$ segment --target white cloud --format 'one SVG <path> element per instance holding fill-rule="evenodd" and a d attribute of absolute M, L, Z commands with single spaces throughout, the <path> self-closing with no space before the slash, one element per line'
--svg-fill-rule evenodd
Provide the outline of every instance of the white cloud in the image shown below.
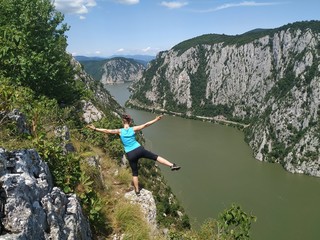
<path fill-rule="evenodd" d="M 121 4 L 132 5 L 140 3 L 139 2 L 139 0 L 117 0 L 115 1 Z"/>
<path fill-rule="evenodd" d="M 259 6 L 267 6 L 279 4 L 280 3 L 264 2 L 259 3 L 252 1 L 243 1 L 245 2 L 237 3 L 230 3 L 224 4 L 215 8 L 214 10 L 216 11 L 229 8 L 236 7 L 244 7 L 248 6 L 252 7 Z"/>
<path fill-rule="evenodd" d="M 115 51 L 115 54 L 126 55 L 124 54 L 129 55 L 140 54 L 144 55 L 145 54 L 152 55 L 156 55 L 159 51 L 159 49 L 150 47 L 145 47 L 147 48 L 137 49 L 129 49 L 121 48 Z"/>
<path fill-rule="evenodd" d="M 149 47 L 142 49 L 142 52 L 149 52 L 151 49 L 151 47 Z"/>
<path fill-rule="evenodd" d="M 195 12 L 205 13 L 208 12 L 212 12 L 226 9 L 230 8 L 241 7 L 252 7 L 269 6 L 283 4 L 283 1 L 282 3 L 278 2 L 258 2 L 260 3 L 253 1 L 242 1 L 244 2 L 236 3 L 229 3 L 218 6 L 219 7 L 203 10 L 195 10 Z"/>
<path fill-rule="evenodd" d="M 184 6 L 188 5 L 188 2 L 184 2 L 172 1 L 171 2 L 163 1 L 162 3 L 161 1 L 161 6 L 167 7 L 167 8 L 171 9 L 175 9 L 180 8 Z"/>
<path fill-rule="evenodd" d="M 58 11 L 60 11 L 65 14 L 86 14 L 89 12 L 89 8 L 95 7 L 97 5 L 95 0 L 55 0 L 54 3 L 55 6 Z M 83 16 L 79 18 L 83 20 Z"/>
<path fill-rule="evenodd" d="M 82 15 L 78 18 L 80 18 L 80 20 L 82 20 L 86 19 L 86 17 Z"/>

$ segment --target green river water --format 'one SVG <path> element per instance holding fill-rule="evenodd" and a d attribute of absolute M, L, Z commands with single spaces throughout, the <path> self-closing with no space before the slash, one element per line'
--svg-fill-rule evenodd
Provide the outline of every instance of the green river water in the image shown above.
<path fill-rule="evenodd" d="M 292 174 L 286 171 L 278 164 L 263 163 L 254 159 L 250 148 L 244 141 L 244 133 L 234 128 L 211 123 L 170 116 L 165 116 L 162 120 L 143 131 L 146 142 L 146 148 L 182 166 L 181 170 L 177 172 L 172 172 L 165 167 L 161 167 L 164 176 L 168 183 L 186 211 L 194 227 L 199 226 L 206 218 L 215 218 L 225 209 L 230 207 L 233 202 L 239 204 L 245 212 L 251 213 L 257 217 L 257 221 L 252 224 L 251 232 L 253 240 L 320 240 L 320 178 L 297 174 Z M 128 99 L 129 93 L 127 89 L 128 84 L 108 86 L 107 88 L 110 92 L 121 105 Z M 136 124 L 141 124 L 154 118 L 154 114 L 148 112 L 131 109 L 127 109 L 127 113 L 131 114 Z"/>

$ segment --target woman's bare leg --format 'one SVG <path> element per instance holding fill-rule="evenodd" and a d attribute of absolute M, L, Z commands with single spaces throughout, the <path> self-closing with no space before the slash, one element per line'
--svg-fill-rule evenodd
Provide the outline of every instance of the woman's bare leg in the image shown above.
<path fill-rule="evenodd" d="M 135 190 L 135 192 L 139 192 L 139 185 L 138 180 L 138 176 L 133 176 L 133 183 Z"/>
<path fill-rule="evenodd" d="M 160 156 L 158 156 L 157 161 L 162 164 L 170 167 L 173 166 L 173 163 L 172 163 Z"/>

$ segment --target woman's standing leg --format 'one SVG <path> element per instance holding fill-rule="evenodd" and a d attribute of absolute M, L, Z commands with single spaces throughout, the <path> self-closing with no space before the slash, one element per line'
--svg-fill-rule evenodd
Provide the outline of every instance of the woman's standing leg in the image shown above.
<path fill-rule="evenodd" d="M 133 176 L 133 183 L 135 190 L 136 193 L 139 193 L 139 187 L 138 176 Z"/>
<path fill-rule="evenodd" d="M 136 194 L 139 195 L 140 193 L 139 189 L 138 174 L 138 159 L 131 159 L 130 161 L 129 159 L 129 164 L 132 170 L 132 177 L 133 177 L 132 179 Z"/>

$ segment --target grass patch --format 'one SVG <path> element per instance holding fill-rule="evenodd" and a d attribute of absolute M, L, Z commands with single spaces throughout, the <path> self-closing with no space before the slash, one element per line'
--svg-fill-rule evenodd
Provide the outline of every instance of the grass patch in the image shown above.
<path fill-rule="evenodd" d="M 120 168 L 118 173 L 115 177 L 118 183 L 121 184 L 130 184 L 132 180 L 132 175 L 130 171 L 129 170 L 129 169 Z"/>
<path fill-rule="evenodd" d="M 149 236 L 150 230 L 148 224 L 145 220 L 142 212 L 139 206 L 125 201 L 119 201 L 114 210 L 114 222 L 115 230 L 119 233 L 124 233 L 125 235 L 123 239 L 127 239 L 146 240 L 151 239 L 150 234 Z"/>

